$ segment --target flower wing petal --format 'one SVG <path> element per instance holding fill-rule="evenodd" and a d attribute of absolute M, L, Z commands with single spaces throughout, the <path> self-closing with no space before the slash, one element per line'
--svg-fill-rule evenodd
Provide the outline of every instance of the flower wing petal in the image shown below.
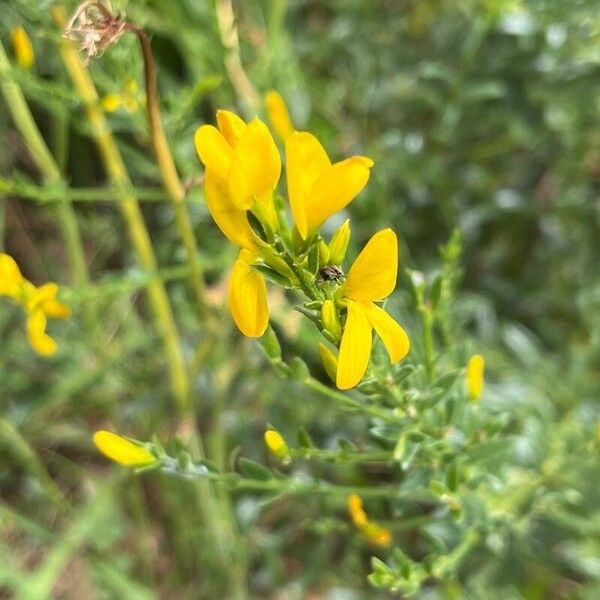
<path fill-rule="evenodd" d="M 234 150 L 234 154 L 228 178 L 231 201 L 240 209 L 245 210 L 251 210 L 256 200 L 263 201 L 269 199 L 279 180 L 281 172 L 281 159 L 275 143 L 266 125 L 258 119 L 254 119 L 245 129 Z"/>
<path fill-rule="evenodd" d="M 350 389 L 360 382 L 368 366 L 372 344 L 372 328 L 362 305 L 358 302 L 348 301 L 347 306 L 347 316 L 339 352 L 336 384 L 339 389 Z"/>
<path fill-rule="evenodd" d="M 238 141 L 243 134 L 246 128 L 246 123 L 237 115 L 233 112 L 221 109 L 217 111 L 216 117 L 219 130 L 232 148 L 236 145 Z"/>
<path fill-rule="evenodd" d="M 1 253 L 0 256 L 0 295 L 4 295 L 15 298 L 19 295 L 20 286 L 23 281 L 23 277 L 17 264 L 13 258 L 7 254 Z"/>
<path fill-rule="evenodd" d="M 220 177 L 224 179 L 227 178 L 231 165 L 233 154 L 233 150 L 225 138 L 219 130 L 211 125 L 203 125 L 195 132 L 195 144 L 198 155 L 200 159 L 207 169 L 214 171 Z"/>
<path fill-rule="evenodd" d="M 399 361 L 407 355 L 410 349 L 410 342 L 408 336 L 403 328 L 382 308 L 372 303 L 363 303 L 363 305 L 370 323 L 383 342 L 386 348 L 392 363 L 393 364 Z"/>
<path fill-rule="evenodd" d="M 204 190 L 206 202 L 210 212 L 218 227 L 228 239 L 240 247 L 250 249 L 254 248 L 254 234 L 249 224 L 246 212 L 237 208 L 230 200 L 228 188 L 226 181 L 222 179 L 211 169 L 207 169 L 205 175 Z"/>
<path fill-rule="evenodd" d="M 252 255 L 246 250 L 242 250 L 238 259 L 234 264 L 229 283 L 229 304 L 231 313 L 236 324 L 242 333 L 248 337 L 260 337 L 264 332 L 268 324 L 269 317 L 266 293 L 266 285 L 264 277 L 258 272 L 252 269 L 249 263 Z"/>
<path fill-rule="evenodd" d="M 36 309 L 29 313 L 27 320 L 27 331 L 30 344 L 34 350 L 41 355 L 46 356 L 53 354 L 57 348 L 56 342 L 49 336 L 45 332 L 46 325 L 47 321 L 46 316 L 41 309 Z"/>
<path fill-rule="evenodd" d="M 295 224 L 302 238 L 306 239 L 308 232 L 308 220 L 306 204 L 307 197 L 319 176 L 330 168 L 331 164 L 326 152 L 316 137 L 309 133 L 296 131 L 289 136 L 286 141 L 286 167 L 288 194 Z"/>
<path fill-rule="evenodd" d="M 151 464 L 156 462 L 156 458 L 147 449 L 111 432 L 105 431 L 98 431 L 93 435 L 93 440 L 98 450 L 108 458 L 120 464 L 127 466 L 141 466 Z"/>
<path fill-rule="evenodd" d="M 342 161 L 335 164 L 321 174 L 314 182 L 306 197 L 305 204 L 309 233 L 315 230 L 331 216 L 347 206 L 362 190 L 368 182 L 373 161 L 367 157 L 355 156 Z"/>
<path fill-rule="evenodd" d="M 391 294 L 395 287 L 398 267 L 398 246 L 396 234 L 389 228 L 377 233 L 372 237 L 355 260 L 348 273 L 345 285 L 345 295 L 349 298 L 364 301 L 376 301 L 384 299 Z"/>

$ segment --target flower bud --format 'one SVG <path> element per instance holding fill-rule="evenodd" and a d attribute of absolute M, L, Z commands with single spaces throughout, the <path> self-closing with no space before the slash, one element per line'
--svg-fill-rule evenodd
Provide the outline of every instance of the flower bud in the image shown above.
<path fill-rule="evenodd" d="M 485 363 L 484 359 L 481 355 L 477 354 L 471 357 L 467 366 L 466 376 L 467 390 L 470 399 L 474 401 L 479 399 L 483 391 L 484 381 L 484 369 Z"/>
<path fill-rule="evenodd" d="M 347 219 L 340 227 L 333 236 L 329 244 L 329 264 L 340 265 L 343 263 L 349 243 L 351 232 L 349 219 Z"/>
<path fill-rule="evenodd" d="M 329 248 L 327 244 L 323 240 L 319 240 L 318 246 L 319 260 L 319 265 L 326 265 L 330 264 L 330 257 Z"/>
<path fill-rule="evenodd" d="M 28 70 L 32 68 L 35 62 L 35 55 L 31 41 L 25 29 L 21 26 L 14 28 L 11 32 L 11 39 L 14 55 L 17 62 L 21 68 Z"/>
<path fill-rule="evenodd" d="M 335 340 L 340 340 L 342 333 L 342 329 L 335 303 L 331 300 L 325 300 L 322 305 L 321 310 L 321 320 L 323 328 L 331 333 Z"/>
<path fill-rule="evenodd" d="M 289 114 L 288 110 L 284 101 L 280 94 L 272 90 L 267 93 L 265 97 L 265 103 L 268 117 L 274 130 L 280 138 L 284 141 L 294 132 L 294 127 Z"/>
<path fill-rule="evenodd" d="M 280 433 L 271 429 L 264 432 L 264 440 L 269 451 L 275 456 L 283 460 L 291 458 L 289 448 Z"/>
<path fill-rule="evenodd" d="M 330 379 L 335 382 L 337 375 L 338 361 L 337 356 L 329 349 L 330 348 L 321 342 L 319 345 L 319 350 L 321 359 L 326 372 Z"/>
<path fill-rule="evenodd" d="M 93 440 L 98 450 L 108 458 L 122 465 L 133 467 L 147 466 L 157 461 L 156 457 L 152 453 L 142 446 L 118 435 L 107 431 L 98 431 L 93 435 Z"/>

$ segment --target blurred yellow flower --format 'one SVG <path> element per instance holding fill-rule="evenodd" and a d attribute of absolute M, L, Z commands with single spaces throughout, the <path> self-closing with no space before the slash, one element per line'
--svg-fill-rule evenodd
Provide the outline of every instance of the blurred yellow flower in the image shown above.
<path fill-rule="evenodd" d="M 348 273 L 342 292 L 347 308 L 347 315 L 339 351 L 336 384 L 339 389 L 350 389 L 360 382 L 368 366 L 372 345 L 372 330 L 374 329 L 382 340 L 388 352 L 391 362 L 395 363 L 405 357 L 410 348 L 409 338 L 402 327 L 380 307 L 374 304 L 390 295 L 395 288 L 398 265 L 398 248 L 396 234 L 389 228 L 377 233 L 373 236 L 355 260 Z"/>
<path fill-rule="evenodd" d="M 273 128 L 279 137 L 285 142 L 288 137 L 294 132 L 294 127 L 284 100 L 278 92 L 271 90 L 265 95 L 265 102 L 268 118 L 271 123 Z"/>
<path fill-rule="evenodd" d="M 468 363 L 466 373 L 466 377 L 467 391 L 470 398 L 474 401 L 479 399 L 483 391 L 484 383 L 484 371 L 485 363 L 484 359 L 481 355 L 477 354 L 471 357 Z"/>
<path fill-rule="evenodd" d="M 31 41 L 26 31 L 21 25 L 11 30 L 11 41 L 14 55 L 18 65 L 24 69 L 28 70 L 32 68 L 35 62 L 35 55 Z"/>
<path fill-rule="evenodd" d="M 133 467 L 150 465 L 156 462 L 156 457 L 144 447 L 127 439 L 113 433 L 101 430 L 94 434 L 93 440 L 98 450 L 108 458 L 122 465 Z"/>
<path fill-rule="evenodd" d="M 58 286 L 54 283 L 46 283 L 38 288 L 23 277 L 14 259 L 6 254 L 0 254 L 0 295 L 7 296 L 23 308 L 27 315 L 26 326 L 29 342 L 33 349 L 40 354 L 46 356 L 53 354 L 57 348 L 56 342 L 46 334 L 47 317 L 62 319 L 68 318 L 71 313 L 69 307 L 57 301 Z"/>
<path fill-rule="evenodd" d="M 353 523 L 365 538 L 372 544 L 382 546 L 386 546 L 390 544 L 392 540 L 391 532 L 375 522 L 369 520 L 367 515 L 363 507 L 362 499 L 356 494 L 351 494 L 348 498 L 347 503 L 348 511 Z"/>
<path fill-rule="evenodd" d="M 336 355 L 332 351 L 329 347 L 322 343 L 319 343 L 319 351 L 322 363 L 327 374 L 332 381 L 336 381 L 338 364 L 338 360 Z"/>
<path fill-rule="evenodd" d="M 268 449 L 271 453 L 279 458 L 284 459 L 288 458 L 290 453 L 287 445 L 283 437 L 276 430 L 267 430 L 264 434 L 264 440 Z"/>
<path fill-rule="evenodd" d="M 124 92 L 120 93 L 111 92 L 102 97 L 101 103 L 103 110 L 108 113 L 117 111 L 121 107 L 125 108 L 128 112 L 135 112 L 139 110 L 144 101 L 144 96 L 139 94 L 137 81 L 131 77 L 123 85 Z"/>
<path fill-rule="evenodd" d="M 370 174 L 370 170 L 374 163 L 369 157 L 354 156 L 332 165 L 326 152 L 316 137 L 309 133 L 295 131 L 286 140 L 286 163 L 288 195 L 295 224 L 300 236 L 305 240 L 321 226 L 328 218 L 348 205 L 367 184 Z"/>

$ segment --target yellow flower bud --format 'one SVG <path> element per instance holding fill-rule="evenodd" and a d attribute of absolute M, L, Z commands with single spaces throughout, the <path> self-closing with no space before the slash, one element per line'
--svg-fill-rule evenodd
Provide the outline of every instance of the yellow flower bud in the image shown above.
<path fill-rule="evenodd" d="M 323 240 L 319 240 L 318 246 L 319 256 L 319 265 L 330 265 L 330 257 L 329 248 L 327 244 Z"/>
<path fill-rule="evenodd" d="M 280 94 L 275 91 L 269 91 L 265 97 L 265 103 L 268 117 L 274 130 L 280 138 L 284 141 L 294 132 L 294 127 L 289 114 L 288 110 L 284 101 Z"/>
<path fill-rule="evenodd" d="M 336 381 L 338 365 L 338 361 L 337 356 L 329 349 L 330 348 L 321 342 L 319 345 L 319 351 L 322 362 L 326 372 L 332 381 Z"/>
<path fill-rule="evenodd" d="M 288 447 L 284 439 L 279 432 L 272 430 L 267 430 L 264 434 L 264 441 L 269 451 L 274 455 L 281 459 L 289 458 L 290 452 Z"/>
<path fill-rule="evenodd" d="M 31 69 L 35 62 L 35 55 L 31 41 L 27 33 L 23 27 L 19 26 L 11 30 L 11 39 L 14 55 L 19 66 L 27 70 Z"/>
<path fill-rule="evenodd" d="M 321 310 L 321 320 L 323 328 L 329 331 L 333 335 L 336 340 L 340 340 L 342 333 L 342 327 L 339 318 L 338 312 L 334 302 L 331 300 L 327 300 L 323 302 Z"/>
<path fill-rule="evenodd" d="M 392 540 L 391 532 L 387 529 L 374 522 L 368 522 L 361 531 L 363 535 L 367 540 L 371 544 L 384 547 L 389 545 Z"/>
<path fill-rule="evenodd" d="M 149 465 L 156 462 L 156 457 L 144 447 L 127 439 L 113 433 L 106 431 L 98 431 L 93 435 L 93 440 L 98 450 L 108 458 L 122 465 L 133 467 L 137 467 Z"/>
<path fill-rule="evenodd" d="M 363 508 L 362 499 L 356 494 L 351 494 L 348 498 L 347 503 L 348 511 L 353 522 L 356 527 L 361 528 L 367 525 L 368 519 L 366 513 Z"/>
<path fill-rule="evenodd" d="M 475 401 L 480 397 L 483 391 L 484 383 L 484 369 L 485 363 L 484 359 L 481 355 L 477 354 L 471 357 L 468 363 L 466 373 L 467 391 L 471 400 Z"/>
<path fill-rule="evenodd" d="M 351 232 L 349 219 L 347 219 L 340 227 L 333 236 L 329 244 L 329 264 L 341 265 L 344 260 L 348 246 Z"/>

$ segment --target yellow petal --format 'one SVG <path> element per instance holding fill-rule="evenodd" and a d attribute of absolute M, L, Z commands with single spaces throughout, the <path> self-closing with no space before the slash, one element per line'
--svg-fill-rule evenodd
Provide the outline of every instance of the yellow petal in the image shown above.
<path fill-rule="evenodd" d="M 472 400 L 477 400 L 481 395 L 483 391 L 484 381 L 484 374 L 485 360 L 481 355 L 477 354 L 471 357 L 468 363 L 466 375 L 467 383 L 467 390 L 469 395 Z"/>
<path fill-rule="evenodd" d="M 207 169 L 205 173 L 204 189 L 206 202 L 210 212 L 218 227 L 228 239 L 240 247 L 250 249 L 254 248 L 254 234 L 249 224 L 246 211 L 240 210 L 231 202 L 227 183 L 211 170 Z"/>
<path fill-rule="evenodd" d="M 18 266 L 12 257 L 3 253 L 0 256 L 0 295 L 5 295 L 17 299 L 20 295 L 20 288 L 24 280 Z"/>
<path fill-rule="evenodd" d="M 348 312 L 340 347 L 336 384 L 339 389 L 350 389 L 360 382 L 368 366 L 372 343 L 372 327 L 362 306 L 359 302 L 348 301 L 347 306 Z"/>
<path fill-rule="evenodd" d="M 11 40 L 14 54 L 18 64 L 24 69 L 31 69 L 35 62 L 35 55 L 31 41 L 27 33 L 23 27 L 19 26 L 11 30 Z"/>
<path fill-rule="evenodd" d="M 392 364 L 398 362 L 408 354 L 410 347 L 410 342 L 408 336 L 404 330 L 384 309 L 370 302 L 368 303 L 362 303 L 365 309 L 369 321 L 383 342 L 389 355 Z"/>
<path fill-rule="evenodd" d="M 199 157 L 207 169 L 211 170 L 221 178 L 226 179 L 229 173 L 232 161 L 233 151 L 225 138 L 219 130 L 211 125 L 203 125 L 195 132 L 195 145 Z"/>
<path fill-rule="evenodd" d="M 391 294 L 395 287 L 398 267 L 398 247 L 396 235 L 392 230 L 388 228 L 377 233 L 372 237 L 353 263 L 347 276 L 345 286 L 345 295 L 349 298 L 366 301 L 376 301 L 384 299 Z"/>
<path fill-rule="evenodd" d="M 367 541 L 375 545 L 382 546 L 388 546 L 392 540 L 391 532 L 387 529 L 374 522 L 369 522 L 360 530 L 367 540 Z"/>
<path fill-rule="evenodd" d="M 293 218 L 299 233 L 304 240 L 308 234 L 308 218 L 306 210 L 307 195 L 311 192 L 315 182 L 321 174 L 330 168 L 331 164 L 326 152 L 316 137 L 307 132 L 293 132 L 286 141 L 286 171 L 288 192 Z"/>
<path fill-rule="evenodd" d="M 355 156 L 335 164 L 320 175 L 313 184 L 313 188 L 306 197 L 305 207 L 308 223 L 308 234 L 319 228 L 329 217 L 338 212 L 350 203 L 362 190 L 368 182 L 373 161 L 365 157 Z"/>
<path fill-rule="evenodd" d="M 233 202 L 240 210 L 251 210 L 256 200 L 263 201 L 269 201 L 279 180 L 281 169 L 281 159 L 274 141 L 266 125 L 255 118 L 247 127 L 235 147 L 231 168 L 228 179 L 230 195 Z"/>
<path fill-rule="evenodd" d="M 232 112 L 225 110 L 218 110 L 216 114 L 218 128 L 233 149 L 246 129 L 246 124 L 239 116 Z"/>
<path fill-rule="evenodd" d="M 43 284 L 43 285 L 37 288 L 35 288 L 28 300 L 26 310 L 31 311 L 39 308 L 39 309 L 43 310 L 43 305 L 47 302 L 51 302 L 55 300 L 58 291 L 58 287 L 56 283 L 50 283 Z"/>
<path fill-rule="evenodd" d="M 266 295 L 266 285 L 264 277 L 258 272 L 252 269 L 250 265 L 252 254 L 246 250 L 242 250 L 238 259 L 234 264 L 229 284 L 229 304 L 231 313 L 236 324 L 242 333 L 248 337 L 260 337 L 264 332 L 268 324 L 269 316 Z"/>
<path fill-rule="evenodd" d="M 46 316 L 41 309 L 37 309 L 29 313 L 27 320 L 27 331 L 30 344 L 35 351 L 41 355 L 48 356 L 54 353 L 57 348 L 56 342 L 49 336 L 45 332 L 46 325 L 47 321 Z"/>
<path fill-rule="evenodd" d="M 363 527 L 367 524 L 368 520 L 366 513 L 364 510 L 363 505 L 362 499 L 356 494 L 352 494 L 347 498 L 347 503 L 348 511 L 355 526 L 359 528 Z"/>
<path fill-rule="evenodd" d="M 71 309 L 66 305 L 55 300 L 48 300 L 41 307 L 43 311 L 47 316 L 59 319 L 64 319 L 68 318 L 71 314 Z"/>
<path fill-rule="evenodd" d="M 268 117 L 275 131 L 284 142 L 295 130 L 286 105 L 280 94 L 272 90 L 265 95 L 265 103 Z"/>
<path fill-rule="evenodd" d="M 93 435 L 93 440 L 98 450 L 108 458 L 122 465 L 135 467 L 148 465 L 153 463 L 157 460 L 155 456 L 145 448 L 111 432 L 105 431 L 98 431 Z"/>

